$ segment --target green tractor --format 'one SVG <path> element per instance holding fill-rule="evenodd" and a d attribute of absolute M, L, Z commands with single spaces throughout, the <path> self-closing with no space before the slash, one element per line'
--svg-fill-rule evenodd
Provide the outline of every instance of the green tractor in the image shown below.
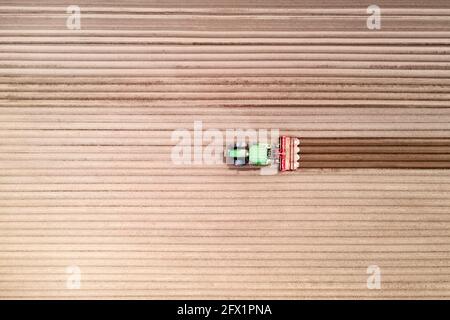
<path fill-rule="evenodd" d="M 226 152 L 227 163 L 239 167 L 256 167 L 269 166 L 273 164 L 278 164 L 280 171 L 294 171 L 299 167 L 300 151 L 298 138 L 286 136 L 280 136 L 279 144 L 273 145 L 265 143 L 254 143 L 249 146 L 244 143 L 238 143 L 229 148 Z"/>

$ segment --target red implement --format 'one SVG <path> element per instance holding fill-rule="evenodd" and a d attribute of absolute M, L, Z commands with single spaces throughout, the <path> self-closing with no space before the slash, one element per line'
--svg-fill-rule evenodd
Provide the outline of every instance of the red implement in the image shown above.
<path fill-rule="evenodd" d="M 279 169 L 281 172 L 286 171 L 295 171 L 299 167 L 300 151 L 300 146 L 299 148 L 300 141 L 298 138 L 286 136 L 280 136 L 279 157 Z"/>

